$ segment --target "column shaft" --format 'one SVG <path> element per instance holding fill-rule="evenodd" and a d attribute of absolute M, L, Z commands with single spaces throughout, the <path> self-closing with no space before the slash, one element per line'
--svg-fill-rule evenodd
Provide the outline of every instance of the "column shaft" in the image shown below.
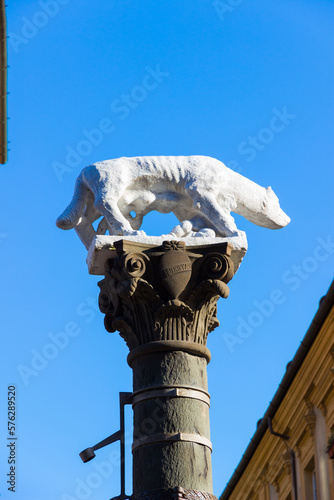
<path fill-rule="evenodd" d="M 133 494 L 155 489 L 167 489 L 179 486 L 185 489 L 193 489 L 212 493 L 212 481 L 208 395 L 207 388 L 206 359 L 181 351 L 145 354 L 136 358 L 132 363 L 135 395 L 149 397 L 134 404 Z M 163 393 L 174 388 L 184 388 L 182 396 L 164 396 Z M 173 441 L 160 441 L 162 435 L 172 437 Z M 159 394 L 163 395 L 151 399 L 150 394 Z M 203 439 L 209 445 L 197 443 Z M 139 444 L 148 440 L 153 442 L 146 444 Z"/>

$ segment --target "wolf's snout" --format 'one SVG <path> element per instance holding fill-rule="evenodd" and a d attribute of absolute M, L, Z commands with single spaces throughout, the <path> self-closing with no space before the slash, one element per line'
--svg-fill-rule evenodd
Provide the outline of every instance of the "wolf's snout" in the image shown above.
<path fill-rule="evenodd" d="M 277 229 L 282 228 L 289 224 L 291 220 L 289 216 L 280 208 L 279 209 L 273 219 L 273 221 L 276 227 L 274 228 Z"/>

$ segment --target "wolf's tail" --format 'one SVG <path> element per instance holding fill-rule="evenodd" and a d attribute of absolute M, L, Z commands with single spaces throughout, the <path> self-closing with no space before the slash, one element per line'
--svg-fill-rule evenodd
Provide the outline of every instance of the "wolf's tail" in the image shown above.
<path fill-rule="evenodd" d="M 73 197 L 70 203 L 60 216 L 56 219 L 56 225 L 60 228 L 66 230 L 74 228 L 79 222 L 82 215 L 87 202 L 88 189 L 81 173 L 77 179 L 74 191 Z"/>

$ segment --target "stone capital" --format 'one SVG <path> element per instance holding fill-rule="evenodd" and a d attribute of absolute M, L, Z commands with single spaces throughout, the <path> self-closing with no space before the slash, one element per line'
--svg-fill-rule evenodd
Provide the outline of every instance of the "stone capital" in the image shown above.
<path fill-rule="evenodd" d="M 105 315 L 105 326 L 108 332 L 118 331 L 125 340 L 130 350 L 136 352 L 144 345 L 150 344 L 150 349 L 167 350 L 169 344 L 173 347 L 190 352 L 195 351 L 197 355 L 209 356 L 206 347 L 207 336 L 219 323 L 216 316 L 218 297 L 228 297 L 229 291 L 227 284 L 234 274 L 234 267 L 231 258 L 232 246 L 228 243 L 187 248 L 183 241 L 165 241 L 160 247 L 121 240 L 115 243 L 105 266 L 105 278 L 99 282 L 100 291 L 99 302 L 100 309 Z"/>

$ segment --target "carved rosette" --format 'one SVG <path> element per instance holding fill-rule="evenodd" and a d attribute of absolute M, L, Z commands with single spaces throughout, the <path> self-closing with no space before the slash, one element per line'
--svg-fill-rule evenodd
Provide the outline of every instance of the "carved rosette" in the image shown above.
<path fill-rule="evenodd" d="M 166 241 L 159 247 L 138 244 L 122 240 L 115 243 L 114 257 L 106 261 L 105 277 L 99 284 L 100 289 L 99 304 L 100 309 L 105 315 L 105 327 L 109 333 L 117 330 L 125 340 L 130 350 L 150 342 L 165 340 L 176 340 L 206 345 L 207 336 L 219 323 L 217 319 L 217 300 L 221 297 L 227 298 L 229 291 L 227 284 L 234 274 L 233 262 L 230 257 L 232 248 L 228 243 L 195 247 L 187 250 L 183 241 Z"/>

